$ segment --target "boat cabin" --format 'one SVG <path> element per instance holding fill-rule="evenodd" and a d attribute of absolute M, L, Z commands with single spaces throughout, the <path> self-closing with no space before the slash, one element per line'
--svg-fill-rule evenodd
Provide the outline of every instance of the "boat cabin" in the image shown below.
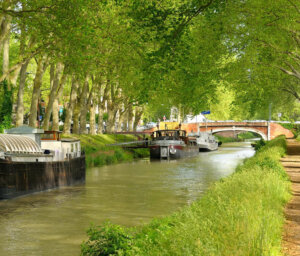
<path fill-rule="evenodd" d="M 61 138 L 61 132 L 57 131 L 45 131 L 41 138 L 41 145 L 42 149 L 50 151 L 54 156 L 54 161 L 61 161 L 65 159 L 75 158 L 81 156 L 81 150 L 80 141 L 79 139 L 67 138 Z"/>
<path fill-rule="evenodd" d="M 62 144 L 62 149 L 64 153 L 64 157 L 67 158 L 73 158 L 80 157 L 81 155 L 81 150 L 80 141 L 79 139 L 65 138 L 64 138 L 61 140 Z"/>
<path fill-rule="evenodd" d="M 45 140 L 43 141 L 49 140 L 60 141 L 61 139 L 61 133 L 63 132 L 57 131 L 44 131 L 44 132 L 41 137 L 41 140 Z"/>
<path fill-rule="evenodd" d="M 186 131 L 184 130 L 158 130 L 154 132 L 151 135 L 152 140 L 184 140 L 186 137 Z"/>

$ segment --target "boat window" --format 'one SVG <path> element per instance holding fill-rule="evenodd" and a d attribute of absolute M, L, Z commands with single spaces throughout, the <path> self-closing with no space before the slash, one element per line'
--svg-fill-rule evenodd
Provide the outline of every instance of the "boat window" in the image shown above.
<path fill-rule="evenodd" d="M 74 152 L 74 144 L 72 142 L 71 147 L 71 152 Z"/>

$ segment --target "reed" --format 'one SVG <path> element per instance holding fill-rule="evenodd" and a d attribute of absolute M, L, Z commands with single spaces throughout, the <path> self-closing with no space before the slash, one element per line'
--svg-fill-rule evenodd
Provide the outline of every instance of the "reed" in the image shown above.
<path fill-rule="evenodd" d="M 290 197 L 290 183 L 286 174 L 278 159 L 285 153 L 286 146 L 284 137 L 280 137 L 268 143 L 256 153 L 254 157 L 245 161 L 243 165 L 239 166 L 234 174 L 214 184 L 201 199 L 169 216 L 155 219 L 149 224 L 134 228 L 126 228 L 107 223 L 99 227 L 91 227 L 88 232 L 89 240 L 81 244 L 81 255 L 206 255 L 233 255 L 237 256 L 254 255 L 281 255 L 281 248 L 282 228 L 284 220 L 283 209 Z"/>

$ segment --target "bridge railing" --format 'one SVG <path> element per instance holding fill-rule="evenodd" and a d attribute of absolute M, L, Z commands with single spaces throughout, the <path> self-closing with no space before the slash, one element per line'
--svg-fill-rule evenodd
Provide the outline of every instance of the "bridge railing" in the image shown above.
<path fill-rule="evenodd" d="M 204 123 L 206 122 L 203 122 L 199 123 L 199 125 L 204 127 L 205 126 L 209 127 L 224 126 L 244 126 L 248 127 L 251 126 L 255 127 L 268 126 L 268 122 L 210 122 Z"/>

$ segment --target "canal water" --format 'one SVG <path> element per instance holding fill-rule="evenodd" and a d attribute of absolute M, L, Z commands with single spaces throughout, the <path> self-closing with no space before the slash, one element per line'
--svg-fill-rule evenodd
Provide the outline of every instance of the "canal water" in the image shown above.
<path fill-rule="evenodd" d="M 12 200 L 0 201 L 0 255 L 11 256 L 27 255 L 52 256 L 52 255 L 69 256 L 79 255 L 81 242 L 87 238 L 85 232 L 92 223 L 100 224 L 106 221 L 127 226 L 140 225 L 148 222 L 154 217 L 167 215 L 200 198 L 204 191 L 216 181 L 231 174 L 242 160 L 251 156 L 255 153 L 249 142 L 243 143 L 231 143 L 221 147 L 217 152 L 201 153 L 196 157 L 173 161 L 156 161 L 142 160 L 135 162 L 88 169 L 86 177 L 86 184 L 49 191 L 26 196 Z"/>

